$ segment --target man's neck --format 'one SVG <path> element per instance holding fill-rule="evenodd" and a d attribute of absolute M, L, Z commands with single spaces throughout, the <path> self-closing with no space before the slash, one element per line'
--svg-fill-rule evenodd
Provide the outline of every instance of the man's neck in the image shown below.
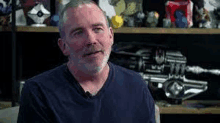
<path fill-rule="evenodd" d="M 109 66 L 107 63 L 102 70 L 99 71 L 101 72 L 91 74 L 88 72 L 78 70 L 75 66 L 76 65 L 72 65 L 69 63 L 67 63 L 68 68 L 71 73 L 74 77 L 79 83 L 80 85 L 87 86 L 99 86 L 100 84 L 103 85 L 107 79 L 108 78 L 109 70 Z"/>

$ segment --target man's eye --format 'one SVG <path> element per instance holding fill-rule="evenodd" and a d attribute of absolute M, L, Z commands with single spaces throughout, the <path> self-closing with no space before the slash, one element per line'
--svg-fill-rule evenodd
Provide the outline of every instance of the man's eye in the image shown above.
<path fill-rule="evenodd" d="M 82 34 L 82 31 L 78 31 L 74 33 L 74 37 L 75 36 Z"/>
<path fill-rule="evenodd" d="M 94 31 L 97 32 L 102 32 L 104 30 L 101 28 L 95 28 Z"/>

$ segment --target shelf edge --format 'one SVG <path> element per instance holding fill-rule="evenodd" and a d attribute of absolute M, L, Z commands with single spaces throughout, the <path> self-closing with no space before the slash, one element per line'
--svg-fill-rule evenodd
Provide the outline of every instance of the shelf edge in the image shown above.
<path fill-rule="evenodd" d="M 220 34 L 220 29 L 212 29 L 194 28 L 151 28 L 143 27 L 139 28 L 127 27 L 121 27 L 123 28 L 113 29 L 113 31 L 116 35 L 117 33 L 122 34 Z M 59 32 L 58 28 L 54 26 L 40 27 L 22 26 L 17 26 L 16 28 L 16 32 L 46 32 L 59 33 Z M 11 31 L 11 29 L 10 27 L 6 27 L 0 26 L 0 32 L 4 32 Z"/>

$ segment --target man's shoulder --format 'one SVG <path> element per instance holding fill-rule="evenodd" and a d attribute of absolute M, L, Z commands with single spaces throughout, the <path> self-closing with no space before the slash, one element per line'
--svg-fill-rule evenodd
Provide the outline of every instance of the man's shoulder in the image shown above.
<path fill-rule="evenodd" d="M 125 82 L 128 84 L 137 86 L 138 85 L 142 86 L 146 86 L 146 83 L 141 75 L 137 72 L 126 68 L 112 63 L 113 69 L 114 69 L 115 77 L 116 81 Z"/>
<path fill-rule="evenodd" d="M 41 93 L 41 95 L 45 95 L 46 94 L 44 93 L 52 92 L 57 88 L 66 85 L 61 82 L 65 81 L 63 75 L 63 74 L 65 70 L 65 66 L 63 65 L 61 65 L 54 68 L 41 73 L 26 80 L 24 85 L 22 89 L 22 90 L 26 91 L 26 93 L 38 94 Z M 42 94 L 43 92 L 44 94 Z"/>
<path fill-rule="evenodd" d="M 43 72 L 32 77 L 25 81 L 28 82 L 42 82 L 51 80 L 55 80 L 59 78 L 57 77 L 61 77 L 59 76 L 62 75 L 65 69 L 65 65 L 63 64 L 58 66 L 57 66 L 54 68 Z"/>
<path fill-rule="evenodd" d="M 136 99 L 140 101 L 141 100 L 143 96 L 140 95 L 144 95 L 148 100 L 148 98 L 152 98 L 148 88 L 148 84 L 147 83 L 139 73 L 137 72 L 123 67 L 113 64 L 115 73 L 114 78 L 115 83 L 120 86 L 116 86 L 123 89 L 120 90 L 119 88 L 119 91 L 126 91 L 130 94 L 129 98 Z"/>
<path fill-rule="evenodd" d="M 120 66 L 113 63 L 111 63 L 114 68 L 116 74 L 122 75 L 123 76 L 130 77 L 135 78 L 133 77 L 137 78 L 142 79 L 141 75 L 137 72 L 133 70 Z"/>

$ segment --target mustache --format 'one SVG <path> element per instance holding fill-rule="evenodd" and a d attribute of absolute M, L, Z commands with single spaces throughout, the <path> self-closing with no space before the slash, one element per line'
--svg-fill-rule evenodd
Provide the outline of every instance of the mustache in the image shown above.
<path fill-rule="evenodd" d="M 86 49 L 86 50 L 83 56 L 89 55 L 97 52 L 101 52 L 104 53 L 104 50 L 103 49 L 93 45 L 94 46 L 89 47 L 91 48 Z"/>

